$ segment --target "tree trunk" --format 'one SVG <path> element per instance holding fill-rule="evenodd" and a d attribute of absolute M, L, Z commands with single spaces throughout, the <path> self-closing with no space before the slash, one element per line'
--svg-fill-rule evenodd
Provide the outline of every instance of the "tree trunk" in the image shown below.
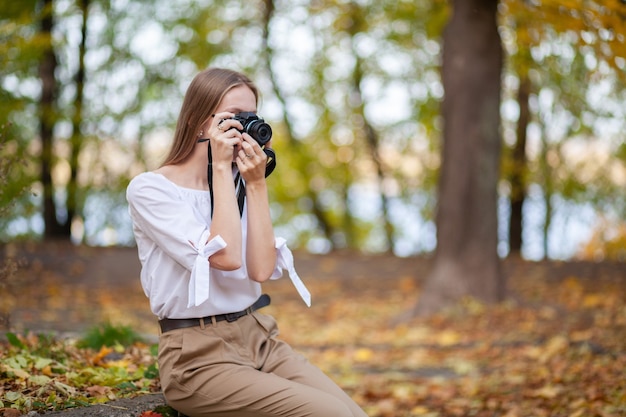
<path fill-rule="evenodd" d="M 512 171 L 510 179 L 511 191 L 510 199 L 511 209 L 509 225 L 509 254 L 515 256 L 520 256 L 523 242 L 523 207 L 527 194 L 527 158 L 526 154 L 527 130 L 530 118 L 529 104 L 530 86 L 530 81 L 527 75 L 520 77 L 520 84 L 517 98 L 520 110 L 519 120 L 517 126 L 517 140 L 513 151 L 512 160 Z"/>
<path fill-rule="evenodd" d="M 39 75 L 41 82 L 41 96 L 39 102 L 39 133 L 42 146 L 41 155 L 41 179 L 43 191 L 43 213 L 45 229 L 44 236 L 47 240 L 65 236 L 66 232 L 63 226 L 57 219 L 57 209 L 54 197 L 54 186 L 51 173 L 53 168 L 53 131 L 57 117 L 56 107 L 57 89 L 55 74 L 57 62 L 52 42 L 52 32 L 54 25 L 52 0 L 43 0 L 40 33 L 44 46 L 39 67 Z"/>
<path fill-rule="evenodd" d="M 83 142 L 83 137 L 80 126 L 83 118 L 84 88 L 86 70 L 84 60 L 86 52 L 86 44 L 88 13 L 90 0 L 80 0 L 78 3 L 82 12 L 81 42 L 79 48 L 79 66 L 75 75 L 76 94 L 74 102 L 74 113 L 72 121 L 72 128 L 70 163 L 71 172 L 69 182 L 67 186 L 67 218 L 66 227 L 67 237 L 71 238 L 71 224 L 81 210 L 82 205 L 79 200 L 78 191 L 79 187 L 78 182 L 79 162 L 79 158 Z"/>
<path fill-rule="evenodd" d="M 498 0 L 454 0 L 453 13 L 444 33 L 444 42 L 442 71 L 445 94 L 443 105 L 444 128 L 443 132 L 442 167 L 438 186 L 437 231 L 437 246 L 432 269 L 426 280 L 422 295 L 416 307 L 416 314 L 430 314 L 466 295 L 475 297 L 485 302 L 496 302 L 503 299 L 505 286 L 497 250 L 497 188 L 501 150 L 500 125 L 501 78 L 503 54 L 496 20 Z"/>

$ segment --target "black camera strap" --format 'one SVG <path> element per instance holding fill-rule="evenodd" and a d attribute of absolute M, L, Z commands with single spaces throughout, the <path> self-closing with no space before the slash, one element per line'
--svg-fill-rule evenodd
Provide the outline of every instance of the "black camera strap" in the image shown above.
<path fill-rule="evenodd" d="M 242 218 L 246 193 L 245 186 L 245 182 L 241 176 L 241 175 L 238 171 L 235 177 L 235 186 L 237 199 L 240 215 Z"/>
<path fill-rule="evenodd" d="M 265 175 L 266 178 L 273 172 L 276 166 L 276 155 L 273 149 L 269 148 L 263 148 L 264 153 L 267 155 L 267 159 Z"/>
<path fill-rule="evenodd" d="M 240 218 L 243 214 L 243 210 L 246 196 L 245 183 L 239 171 L 237 171 L 234 182 L 240 215 Z M 211 213 L 211 219 L 213 215 L 214 204 L 213 183 L 212 160 L 212 155 L 210 141 L 207 146 L 208 161 L 207 174 L 210 195 Z M 267 178 L 274 170 L 276 166 L 276 156 L 274 151 L 269 148 L 262 149 L 267 156 L 267 160 L 265 176 Z M 197 141 L 198 143 L 207 142 L 211 139 L 207 138 L 202 138 Z"/>

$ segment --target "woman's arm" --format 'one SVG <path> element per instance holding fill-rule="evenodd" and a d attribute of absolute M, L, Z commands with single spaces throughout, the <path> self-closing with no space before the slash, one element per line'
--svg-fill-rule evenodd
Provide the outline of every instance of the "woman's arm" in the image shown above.
<path fill-rule="evenodd" d="M 267 187 L 265 179 L 246 184 L 247 217 L 246 265 L 250 279 L 258 282 L 262 282 L 270 278 L 275 267 L 276 263 L 276 253 L 274 233 L 270 214 Z"/>
<path fill-rule="evenodd" d="M 237 129 L 224 128 L 220 129 L 220 122 L 233 116 L 230 112 L 223 112 L 212 118 L 211 124 L 212 138 L 210 142 L 212 158 L 213 215 L 211 224 L 210 239 L 220 234 L 228 246 L 209 257 L 212 267 L 222 270 L 236 270 L 242 266 L 242 230 L 235 190 L 233 179 L 232 165 L 234 154 L 242 142 L 242 136 Z"/>
<path fill-rule="evenodd" d="M 265 178 L 265 171 L 267 156 L 256 142 L 247 134 L 243 134 L 242 148 L 239 152 L 236 161 L 239 170 L 246 183 L 247 228 L 246 251 L 246 265 L 249 278 L 259 283 L 270 279 L 276 265 L 277 256 L 273 229 L 270 212 L 267 185 Z"/>
<path fill-rule="evenodd" d="M 213 171 L 213 178 L 212 180 L 214 204 L 213 209 L 213 216 L 211 224 L 209 240 L 218 235 L 222 237 L 227 244 L 225 248 L 217 252 L 209 257 L 212 267 L 222 270 L 235 270 L 241 267 L 242 261 L 242 236 L 241 221 L 235 195 L 235 189 L 233 181 L 232 170 L 230 163 L 226 164 L 216 164 L 214 163 L 212 167 Z"/>

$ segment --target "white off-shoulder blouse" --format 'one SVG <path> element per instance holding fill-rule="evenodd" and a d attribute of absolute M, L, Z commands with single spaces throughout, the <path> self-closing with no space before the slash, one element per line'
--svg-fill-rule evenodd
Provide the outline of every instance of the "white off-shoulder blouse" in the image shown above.
<path fill-rule="evenodd" d="M 242 311 L 254 303 L 261 294 L 261 284 L 249 279 L 245 264 L 235 271 L 223 271 L 211 267 L 208 258 L 226 246 L 226 242 L 218 235 L 209 240 L 211 220 L 210 192 L 180 187 L 161 174 L 147 172 L 138 175 L 130 182 L 126 194 L 141 266 L 141 284 L 146 295 L 149 299 L 152 312 L 159 318 L 193 318 Z M 279 279 L 286 268 L 292 282 L 307 305 L 311 306 L 311 296 L 295 270 L 293 256 L 284 238 L 276 238 L 277 262 L 271 279 Z M 243 242 L 246 241 L 247 217 L 244 209 L 242 219 Z M 245 261 L 245 243 L 242 256 Z"/>

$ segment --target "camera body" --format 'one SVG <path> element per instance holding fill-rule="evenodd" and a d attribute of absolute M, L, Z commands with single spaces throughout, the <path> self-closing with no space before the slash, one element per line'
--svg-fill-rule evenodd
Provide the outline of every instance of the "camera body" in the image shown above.
<path fill-rule="evenodd" d="M 271 140 L 272 134 L 271 126 L 264 121 L 264 119 L 260 118 L 253 112 L 241 112 L 236 114 L 232 119 L 239 121 L 243 125 L 243 130 L 238 130 L 243 133 L 247 133 L 262 147 L 266 145 Z"/>

